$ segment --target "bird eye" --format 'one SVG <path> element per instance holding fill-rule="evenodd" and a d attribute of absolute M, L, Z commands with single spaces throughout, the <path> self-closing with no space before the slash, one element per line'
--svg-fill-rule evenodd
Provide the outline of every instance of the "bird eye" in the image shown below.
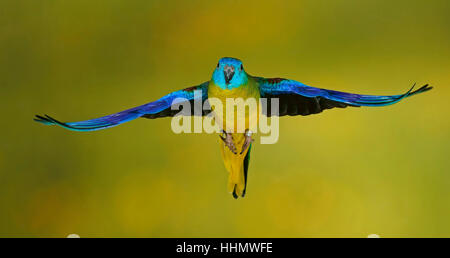
<path fill-rule="evenodd" d="M 243 65 L 241 63 L 240 70 L 241 72 L 243 69 Z"/>
<path fill-rule="evenodd" d="M 219 68 L 219 62 L 217 65 L 217 68 Z"/>

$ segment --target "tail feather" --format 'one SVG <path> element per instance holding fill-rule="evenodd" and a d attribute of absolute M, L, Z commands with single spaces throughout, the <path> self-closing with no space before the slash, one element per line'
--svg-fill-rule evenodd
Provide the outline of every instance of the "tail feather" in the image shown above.
<path fill-rule="evenodd" d="M 234 185 L 234 190 L 233 188 L 232 196 L 236 199 L 238 199 L 239 196 L 238 195 L 236 192 L 236 185 Z"/>
<path fill-rule="evenodd" d="M 245 154 L 235 154 L 231 152 L 225 144 L 221 140 L 221 152 L 225 167 L 229 174 L 228 179 L 228 190 L 236 200 L 239 197 L 244 197 L 246 193 L 247 184 L 248 176 L 248 171 L 250 155 L 251 144 Z M 233 134 L 233 140 L 237 149 L 241 149 L 245 138 L 243 134 Z"/>
<path fill-rule="evenodd" d="M 248 170 L 250 158 L 250 152 L 251 146 L 250 144 L 249 149 L 244 159 L 243 167 L 244 173 L 244 186 L 242 192 L 241 197 L 245 197 L 247 187 L 248 175 Z M 239 197 L 237 187 L 239 186 L 236 184 L 234 184 L 234 186 L 232 194 L 235 199 L 236 199 Z"/>
<path fill-rule="evenodd" d="M 250 155 L 251 147 L 252 145 L 250 144 L 248 151 L 244 159 L 244 177 L 245 183 L 243 192 L 242 197 L 244 197 L 246 193 L 248 177 L 248 170 L 250 159 Z"/>

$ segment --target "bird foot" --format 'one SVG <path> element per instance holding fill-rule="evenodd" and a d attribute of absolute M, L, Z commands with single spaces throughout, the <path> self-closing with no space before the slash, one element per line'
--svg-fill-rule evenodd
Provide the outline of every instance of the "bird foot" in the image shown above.
<path fill-rule="evenodd" d="M 237 151 L 232 138 L 232 135 L 224 131 L 223 132 L 223 136 L 219 136 L 225 144 L 230 150 L 232 153 L 237 154 Z"/>
<path fill-rule="evenodd" d="M 254 142 L 254 139 L 252 139 L 252 133 L 251 131 L 247 129 L 245 133 L 245 140 L 241 150 L 240 154 L 243 154 L 249 147 L 252 142 Z"/>

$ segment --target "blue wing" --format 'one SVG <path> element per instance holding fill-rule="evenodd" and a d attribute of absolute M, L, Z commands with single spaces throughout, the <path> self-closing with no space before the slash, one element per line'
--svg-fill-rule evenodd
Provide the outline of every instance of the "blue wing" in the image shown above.
<path fill-rule="evenodd" d="M 70 130 L 77 131 L 92 131 L 99 130 L 115 126 L 132 120 L 140 117 L 151 118 L 155 118 L 173 116 L 179 112 L 179 110 L 171 110 L 171 105 L 177 103 L 188 101 L 193 102 L 194 100 L 194 91 L 201 90 L 201 94 L 202 104 L 207 98 L 207 92 L 208 82 L 200 84 L 200 85 L 173 92 L 155 101 L 136 107 L 113 114 L 102 117 L 84 121 L 63 123 L 47 115 L 43 116 L 36 115 L 35 121 L 48 125 L 57 125 Z M 196 98 L 200 99 L 196 94 Z M 195 105 L 191 105 L 192 108 Z"/>
<path fill-rule="evenodd" d="M 366 95 L 349 93 L 312 87 L 296 81 L 278 78 L 266 79 L 268 78 L 256 78 L 260 87 L 261 97 L 268 98 L 279 98 L 280 104 L 279 116 L 288 115 L 306 115 L 319 113 L 325 109 L 336 108 L 334 107 L 343 108 L 349 106 L 384 106 L 396 103 L 403 99 L 432 89 L 428 84 L 414 91 L 414 85 L 410 90 L 403 94 L 397 95 L 387 95 L 383 96 L 375 95 Z"/>

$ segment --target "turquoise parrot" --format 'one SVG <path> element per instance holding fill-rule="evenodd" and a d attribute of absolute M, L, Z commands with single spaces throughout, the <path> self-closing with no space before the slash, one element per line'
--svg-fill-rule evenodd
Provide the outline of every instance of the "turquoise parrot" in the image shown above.
<path fill-rule="evenodd" d="M 212 75 L 211 79 L 198 85 L 173 92 L 155 101 L 116 113 L 94 119 L 76 122 L 61 122 L 47 115 L 41 116 L 36 114 L 35 121 L 48 125 L 57 125 L 73 131 L 91 131 L 109 128 L 139 118 L 146 118 L 150 119 L 166 117 L 172 117 L 178 114 L 179 110 L 171 109 L 172 105 L 183 101 L 192 104 L 196 101 L 207 104 L 208 100 L 217 99 L 224 102 L 228 99 L 254 99 L 258 101 L 258 107 L 256 111 L 246 112 L 240 119 L 247 119 L 265 110 L 261 105 L 260 99 L 278 99 L 278 112 L 274 114 L 266 112 L 265 116 L 304 116 L 319 113 L 326 109 L 364 106 L 375 107 L 390 105 L 398 102 L 406 98 L 433 89 L 427 84 L 414 91 L 414 86 L 405 93 L 397 95 L 366 95 L 349 93 L 308 86 L 297 81 L 280 78 L 266 78 L 249 75 L 244 69 L 242 62 L 235 58 L 226 57 L 220 59 Z M 225 167 L 229 174 L 228 190 L 236 200 L 239 196 L 244 197 L 246 193 L 250 155 L 253 141 L 254 125 L 246 120 L 244 132 L 236 132 L 236 121 L 229 121 L 225 111 L 220 114 L 214 114 L 220 130 L 219 139 L 221 152 Z M 219 113 L 213 108 L 196 113 L 191 109 L 191 115 L 207 116 L 211 113 Z M 198 91 L 202 94 L 193 94 Z"/>

